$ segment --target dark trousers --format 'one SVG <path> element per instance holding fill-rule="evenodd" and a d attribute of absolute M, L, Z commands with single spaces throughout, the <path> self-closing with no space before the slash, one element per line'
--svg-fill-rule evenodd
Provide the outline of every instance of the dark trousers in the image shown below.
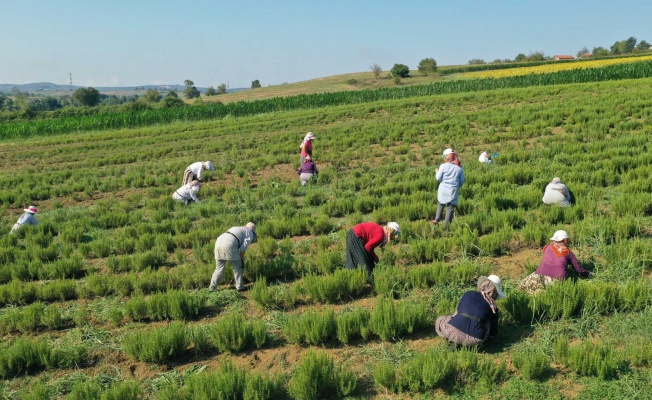
<path fill-rule="evenodd" d="M 347 231 L 346 240 L 346 256 L 345 267 L 348 269 L 354 269 L 360 266 L 365 266 L 370 275 L 373 271 L 375 264 L 373 258 L 367 253 L 364 247 L 364 244 L 361 239 L 357 237 L 352 229 Z"/>
<path fill-rule="evenodd" d="M 445 222 L 445 228 L 448 228 L 453 219 L 454 211 L 455 210 L 456 206 L 450 203 L 446 204 L 439 203 L 438 206 L 436 214 L 435 219 L 437 222 L 441 221 L 441 218 L 444 207 L 446 207 Z"/>

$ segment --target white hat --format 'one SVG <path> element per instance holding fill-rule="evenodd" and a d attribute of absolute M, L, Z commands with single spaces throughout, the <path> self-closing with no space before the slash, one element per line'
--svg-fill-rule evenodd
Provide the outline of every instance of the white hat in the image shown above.
<path fill-rule="evenodd" d="M 256 231 L 256 225 L 252 222 L 248 222 L 246 225 L 247 229 L 248 228 L 255 233 Z"/>
<path fill-rule="evenodd" d="M 488 277 L 482 276 L 480 276 L 477 283 L 477 284 L 478 289 L 482 283 L 487 280 L 491 281 L 494 285 L 496 288 L 497 294 L 497 298 L 495 299 L 499 300 L 505 298 L 505 294 L 502 290 L 502 282 L 501 278 L 496 275 L 489 275 Z"/>
<path fill-rule="evenodd" d="M 306 139 L 311 140 L 312 140 L 316 139 L 315 135 L 311 132 L 308 132 L 306 136 Z"/>
<path fill-rule="evenodd" d="M 204 163 L 206 168 L 212 171 L 216 170 L 215 169 L 215 168 L 212 163 L 211 161 L 207 161 Z"/>
<path fill-rule="evenodd" d="M 390 228 L 393 229 L 397 232 L 397 234 L 400 238 L 401 233 L 400 228 L 398 224 L 399 223 L 394 222 L 390 222 L 386 225 Z"/>
<path fill-rule="evenodd" d="M 565 239 L 569 239 L 569 236 L 566 231 L 562 230 L 559 230 L 554 233 L 553 237 L 550 238 L 551 241 L 559 242 L 564 240 Z"/>
<path fill-rule="evenodd" d="M 451 148 L 446 148 L 443 152 L 442 156 L 445 156 L 449 154 L 454 153 L 454 150 Z"/>

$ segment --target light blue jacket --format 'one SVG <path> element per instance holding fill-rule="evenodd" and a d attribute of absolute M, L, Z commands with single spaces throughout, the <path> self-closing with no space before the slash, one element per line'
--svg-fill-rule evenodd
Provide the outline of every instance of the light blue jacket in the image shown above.
<path fill-rule="evenodd" d="M 463 170 L 461 167 L 451 163 L 443 163 L 439 168 L 435 176 L 440 183 L 438 188 L 437 199 L 439 203 L 457 205 L 458 203 L 460 189 L 465 181 Z"/>

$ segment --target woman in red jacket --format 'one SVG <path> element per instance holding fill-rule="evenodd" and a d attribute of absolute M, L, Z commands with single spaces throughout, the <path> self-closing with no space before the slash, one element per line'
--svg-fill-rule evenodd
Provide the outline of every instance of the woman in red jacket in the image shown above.
<path fill-rule="evenodd" d="M 375 247 L 383 247 L 392 240 L 400 236 L 400 226 L 395 222 L 389 222 L 385 227 L 372 222 L 365 222 L 357 225 L 347 232 L 346 241 L 346 258 L 345 267 L 348 269 L 354 269 L 361 265 L 365 266 L 370 274 L 372 273 L 378 258 L 374 251 Z"/>

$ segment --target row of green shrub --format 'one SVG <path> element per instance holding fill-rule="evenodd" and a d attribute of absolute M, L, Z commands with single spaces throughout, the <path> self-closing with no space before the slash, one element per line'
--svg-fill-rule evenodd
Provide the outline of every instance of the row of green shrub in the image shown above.
<path fill-rule="evenodd" d="M 26 305 L 37 301 L 50 302 L 70 300 L 81 298 L 93 298 L 113 295 L 126 296 L 137 294 L 143 295 L 177 289 L 185 290 L 203 288 L 208 286 L 213 268 L 209 266 L 195 266 L 185 265 L 181 267 L 171 269 L 147 270 L 140 273 L 131 273 L 127 275 L 105 275 L 93 274 L 88 276 L 85 281 L 69 280 L 54 280 L 45 282 L 41 284 L 34 282 L 24 282 L 16 280 L 0 286 L 0 306 L 13 305 Z"/>
<path fill-rule="evenodd" d="M 83 345 L 54 347 L 46 340 L 42 338 L 18 338 L 7 343 L 3 343 L 0 347 L 0 377 L 6 379 L 43 369 L 48 369 L 71 368 L 86 365 L 91 361 L 88 353 L 88 349 Z"/>
<path fill-rule="evenodd" d="M 514 290 L 508 292 L 506 297 L 501 303 L 501 310 L 505 311 L 503 318 L 522 325 L 529 325 L 538 322 L 588 315 L 606 315 L 618 312 L 638 312 L 652 305 L 652 294 L 646 281 L 628 281 L 625 285 L 595 281 L 576 281 L 568 278 L 568 280 L 556 282 L 538 294 L 533 296 Z"/>
<path fill-rule="evenodd" d="M 358 297 L 368 291 L 368 279 L 366 270 L 362 269 L 338 269 L 331 275 L 320 276 L 316 275 L 308 275 L 289 285 L 283 285 L 267 286 L 267 278 L 261 277 L 254 283 L 251 294 L 253 300 L 263 307 L 274 308 L 292 308 L 298 304 L 325 303 L 332 303 L 346 299 Z"/>

